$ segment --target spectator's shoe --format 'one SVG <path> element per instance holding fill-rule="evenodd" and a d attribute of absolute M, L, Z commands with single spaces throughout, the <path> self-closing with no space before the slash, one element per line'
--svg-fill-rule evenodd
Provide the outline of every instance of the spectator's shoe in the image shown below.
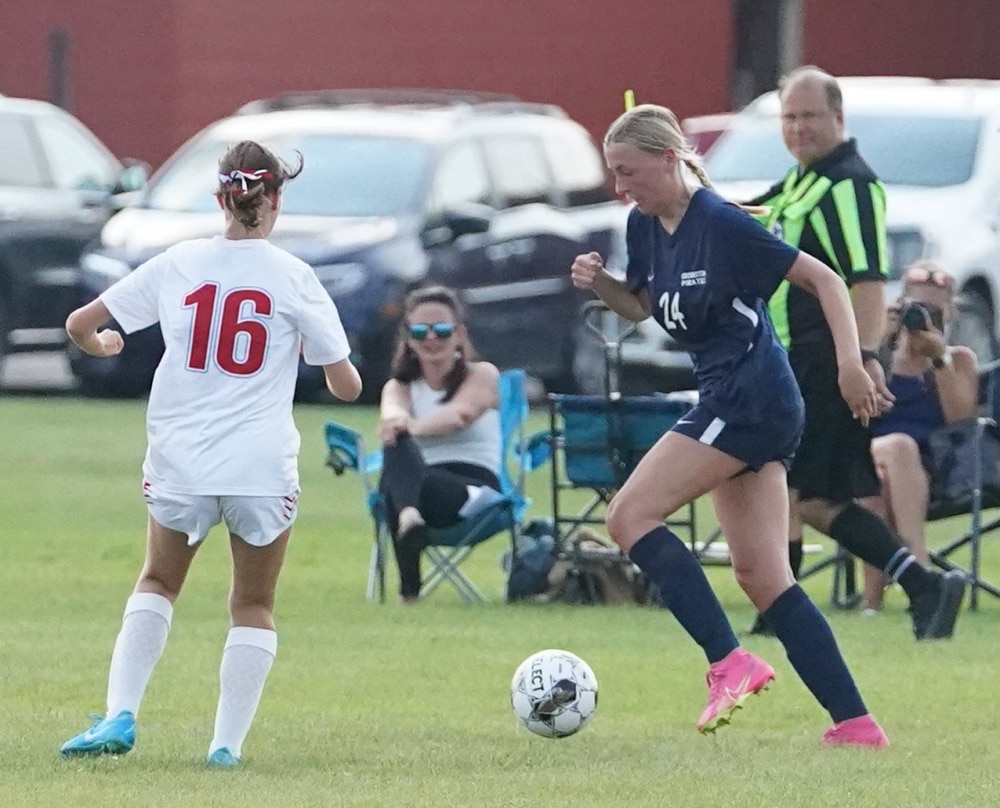
<path fill-rule="evenodd" d="M 857 746 L 873 748 L 881 748 L 888 747 L 890 743 L 884 731 L 870 714 L 866 714 L 836 724 L 823 735 L 822 745 L 827 747 L 840 746 Z"/>
<path fill-rule="evenodd" d="M 207 758 L 206 765 L 212 768 L 226 769 L 238 766 L 240 762 L 240 758 L 232 754 L 228 748 L 222 747 L 211 753 Z"/>
<path fill-rule="evenodd" d="M 745 633 L 747 636 L 757 636 L 774 637 L 775 633 L 769 621 L 765 618 L 763 614 L 758 613 L 753 624 Z"/>
<path fill-rule="evenodd" d="M 126 753 L 132 749 L 136 735 L 136 722 L 134 714 L 129 711 L 123 711 L 111 718 L 104 718 L 94 715 L 95 721 L 91 728 L 64 743 L 60 751 L 64 757 L 85 756 L 93 756 L 105 754 L 117 755 Z"/>
<path fill-rule="evenodd" d="M 773 669 L 764 661 L 741 648 L 737 648 L 722 660 L 711 665 L 707 677 L 709 692 L 708 703 L 697 724 L 698 730 L 703 733 L 711 733 L 720 727 L 730 723 L 733 713 L 742 707 L 743 703 L 750 695 L 758 693 L 766 688 L 775 677 Z"/>
<path fill-rule="evenodd" d="M 953 635 L 957 619 L 965 593 L 967 583 L 964 573 L 959 570 L 953 570 L 943 574 L 936 572 L 932 573 L 938 580 L 939 585 L 935 592 L 919 595 L 912 600 L 909 610 L 913 624 L 914 634 L 917 640 L 947 639 Z"/>

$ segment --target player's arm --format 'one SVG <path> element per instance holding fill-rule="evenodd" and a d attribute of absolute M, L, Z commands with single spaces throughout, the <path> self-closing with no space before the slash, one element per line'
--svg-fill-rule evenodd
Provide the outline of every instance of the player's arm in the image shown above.
<path fill-rule="evenodd" d="M 801 251 L 786 275 L 788 281 L 813 295 L 818 299 L 834 340 L 838 367 L 838 383 L 843 397 L 854 415 L 865 423 L 881 411 L 881 407 L 875 385 L 868 375 L 863 365 L 857 327 L 848 291 L 844 281 L 834 271 L 817 259 Z"/>
<path fill-rule="evenodd" d="M 359 372 L 348 357 L 337 362 L 322 366 L 327 387 L 332 394 L 343 401 L 355 401 L 362 391 L 362 382 Z"/>
<path fill-rule="evenodd" d="M 635 322 L 640 322 L 650 317 L 650 306 L 648 292 L 645 288 L 638 293 L 631 292 L 625 282 L 611 276 L 604 267 L 603 260 L 598 253 L 592 252 L 577 256 L 571 267 L 571 279 L 574 286 L 581 289 L 591 289 L 614 312 L 625 319 Z"/>
<path fill-rule="evenodd" d="M 109 329 L 98 332 L 99 328 L 111 320 L 112 316 L 104 302 L 99 298 L 71 312 L 66 321 L 65 328 L 70 339 L 87 354 L 100 357 L 112 356 L 120 353 L 123 347 L 123 336 L 117 331 Z"/>

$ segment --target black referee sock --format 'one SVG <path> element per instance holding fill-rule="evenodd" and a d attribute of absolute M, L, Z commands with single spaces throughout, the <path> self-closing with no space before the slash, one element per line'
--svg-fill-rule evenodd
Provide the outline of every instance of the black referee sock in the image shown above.
<path fill-rule="evenodd" d="M 718 662 L 738 647 L 739 643 L 718 600 L 709 583 L 703 569 L 689 548 L 671 531 L 665 526 L 655 528 L 640 539 L 628 552 L 630 558 L 659 590 L 661 604 L 672 612 L 679 623 L 704 651 L 710 663 Z"/>
<path fill-rule="evenodd" d="M 792 573 L 794 578 L 798 580 L 803 559 L 803 540 L 801 535 L 794 539 L 790 539 L 788 547 L 789 551 L 789 559 Z"/>
<path fill-rule="evenodd" d="M 937 579 L 920 565 L 900 540 L 879 517 L 856 503 L 848 503 L 831 523 L 829 535 L 850 553 L 884 572 L 899 583 L 910 599 L 918 595 L 937 590 Z"/>

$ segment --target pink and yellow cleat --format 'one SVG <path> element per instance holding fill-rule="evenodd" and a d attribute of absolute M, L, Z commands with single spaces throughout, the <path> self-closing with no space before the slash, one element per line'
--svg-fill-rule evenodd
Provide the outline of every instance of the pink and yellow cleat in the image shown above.
<path fill-rule="evenodd" d="M 709 689 L 708 703 L 697 724 L 698 730 L 703 733 L 712 733 L 720 727 L 730 723 L 733 713 L 742 707 L 745 700 L 751 695 L 766 689 L 775 677 L 774 670 L 766 662 L 741 648 L 737 648 L 720 661 L 712 664 L 706 677 Z"/>

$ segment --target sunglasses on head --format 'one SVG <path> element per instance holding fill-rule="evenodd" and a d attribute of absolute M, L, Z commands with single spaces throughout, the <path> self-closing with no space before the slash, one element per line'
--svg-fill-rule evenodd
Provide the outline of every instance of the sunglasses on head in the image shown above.
<path fill-rule="evenodd" d="M 422 323 L 409 324 L 408 332 L 411 339 L 418 341 L 424 341 L 432 332 L 436 338 L 444 340 L 451 337 L 456 327 L 454 323 L 439 322 L 434 324 Z"/>
<path fill-rule="evenodd" d="M 940 270 L 930 270 L 923 267 L 912 267 L 905 272 L 904 279 L 905 283 L 922 284 L 930 284 L 951 291 L 954 285 L 954 280 L 952 276 Z"/>

